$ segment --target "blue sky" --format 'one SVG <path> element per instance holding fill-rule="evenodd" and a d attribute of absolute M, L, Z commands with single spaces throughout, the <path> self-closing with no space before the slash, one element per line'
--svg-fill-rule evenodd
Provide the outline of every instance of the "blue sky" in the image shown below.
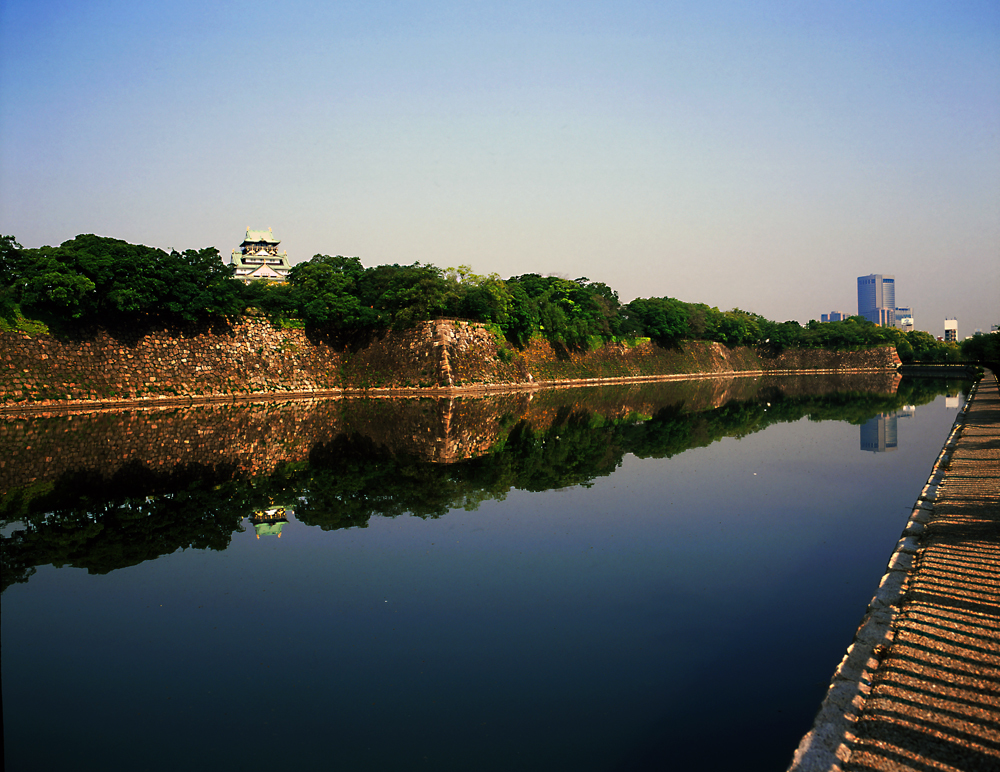
<path fill-rule="evenodd" d="M 625 299 L 660 294 L 804 322 L 830 310 L 856 311 L 856 276 L 871 273 L 895 274 L 898 304 L 913 305 L 918 328 L 941 335 L 945 316 L 958 316 L 960 336 L 1000 322 L 1000 5 L 994 2 L 435 3 L 175 2 L 160 4 L 5 0 L 0 6 L 0 229 L 29 246 L 55 244 L 89 231 L 165 248 L 236 247 L 246 227 L 272 227 L 294 261 L 320 253 L 358 255 L 365 264 L 430 262 L 443 267 L 467 263 L 478 273 L 547 273 L 605 281 Z"/>

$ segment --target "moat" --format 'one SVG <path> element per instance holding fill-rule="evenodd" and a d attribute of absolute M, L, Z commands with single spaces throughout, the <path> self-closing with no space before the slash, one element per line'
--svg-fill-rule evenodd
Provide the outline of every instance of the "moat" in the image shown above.
<path fill-rule="evenodd" d="M 881 576 L 915 497 L 954 420 L 966 383 L 881 374 L 725 379 L 493 395 L 479 399 L 340 400 L 0 418 L 0 515 L 3 519 L 2 666 L 7 768 L 271 768 L 586 769 L 784 769 L 805 730 Z"/>

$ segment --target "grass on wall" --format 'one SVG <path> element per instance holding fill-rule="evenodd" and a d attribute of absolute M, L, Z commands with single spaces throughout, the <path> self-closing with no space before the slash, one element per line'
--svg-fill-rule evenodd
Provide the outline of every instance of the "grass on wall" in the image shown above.
<path fill-rule="evenodd" d="M 19 307 L 14 306 L 5 314 L 0 316 L 0 331 L 9 332 L 21 332 L 33 336 L 50 334 L 50 328 L 46 323 L 40 320 L 26 318 L 22 313 Z"/>

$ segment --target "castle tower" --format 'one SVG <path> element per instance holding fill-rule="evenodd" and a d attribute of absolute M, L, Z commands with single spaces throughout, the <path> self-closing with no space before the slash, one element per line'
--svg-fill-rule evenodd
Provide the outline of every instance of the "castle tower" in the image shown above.
<path fill-rule="evenodd" d="M 248 227 L 244 241 L 238 249 L 234 249 L 231 255 L 230 264 L 236 266 L 234 277 L 246 283 L 250 281 L 259 279 L 276 282 L 283 282 L 288 272 L 291 268 L 286 251 L 279 254 L 277 249 L 280 241 L 273 238 L 272 229 L 255 231 Z"/>

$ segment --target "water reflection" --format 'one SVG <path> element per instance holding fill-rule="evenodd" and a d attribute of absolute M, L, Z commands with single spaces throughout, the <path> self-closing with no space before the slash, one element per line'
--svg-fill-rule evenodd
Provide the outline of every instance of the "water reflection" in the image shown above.
<path fill-rule="evenodd" d="M 283 526 L 288 523 L 287 516 L 288 512 L 285 507 L 272 507 L 266 510 L 259 510 L 253 513 L 251 520 L 255 530 L 257 540 L 264 536 L 276 536 L 280 539 Z"/>
<path fill-rule="evenodd" d="M 249 519 L 258 536 L 279 536 L 287 520 L 283 507 L 294 508 L 296 521 L 325 530 L 367 526 L 371 518 L 407 514 L 437 519 L 453 509 L 475 510 L 485 500 L 503 500 L 512 490 L 541 491 L 589 485 L 617 470 L 626 455 L 663 459 L 730 437 L 744 437 L 777 423 L 834 420 L 861 424 L 862 450 L 895 449 L 897 417 L 943 392 L 958 393 L 961 382 L 900 379 L 892 373 L 855 376 L 723 379 L 496 395 L 477 399 L 347 400 L 274 405 L 210 406 L 182 409 L 7 419 L 0 427 L 0 519 L 3 525 L 2 588 L 28 580 L 39 565 L 74 566 L 99 575 L 188 548 L 224 550 Z"/>
<path fill-rule="evenodd" d="M 258 769 L 625 769 L 772 770 L 786 767 L 878 582 L 915 495 L 953 420 L 930 383 L 864 378 L 723 381 L 503 395 L 480 400 L 347 401 L 67 416 L 0 422 L 3 534 L 3 676 L 8 768 L 65 769 L 216 767 Z M 871 417 L 900 411 L 921 404 L 913 421 L 901 421 L 898 453 L 858 454 L 858 427 Z M 259 742 L 246 744 L 246 716 L 258 716 Z M 281 525 L 274 538 L 256 528 Z"/>
<path fill-rule="evenodd" d="M 897 413 L 882 413 L 864 422 L 860 428 L 860 447 L 861 451 L 880 452 L 888 452 L 895 451 L 898 446 L 898 436 Z"/>
<path fill-rule="evenodd" d="M 891 452 L 898 449 L 898 420 L 913 418 L 916 414 L 916 405 L 904 405 L 898 410 L 880 413 L 861 424 L 860 431 L 860 450 L 870 452 Z M 955 386 L 945 386 L 945 408 L 959 408 L 959 397 L 950 395 L 949 391 L 953 390 Z"/>

